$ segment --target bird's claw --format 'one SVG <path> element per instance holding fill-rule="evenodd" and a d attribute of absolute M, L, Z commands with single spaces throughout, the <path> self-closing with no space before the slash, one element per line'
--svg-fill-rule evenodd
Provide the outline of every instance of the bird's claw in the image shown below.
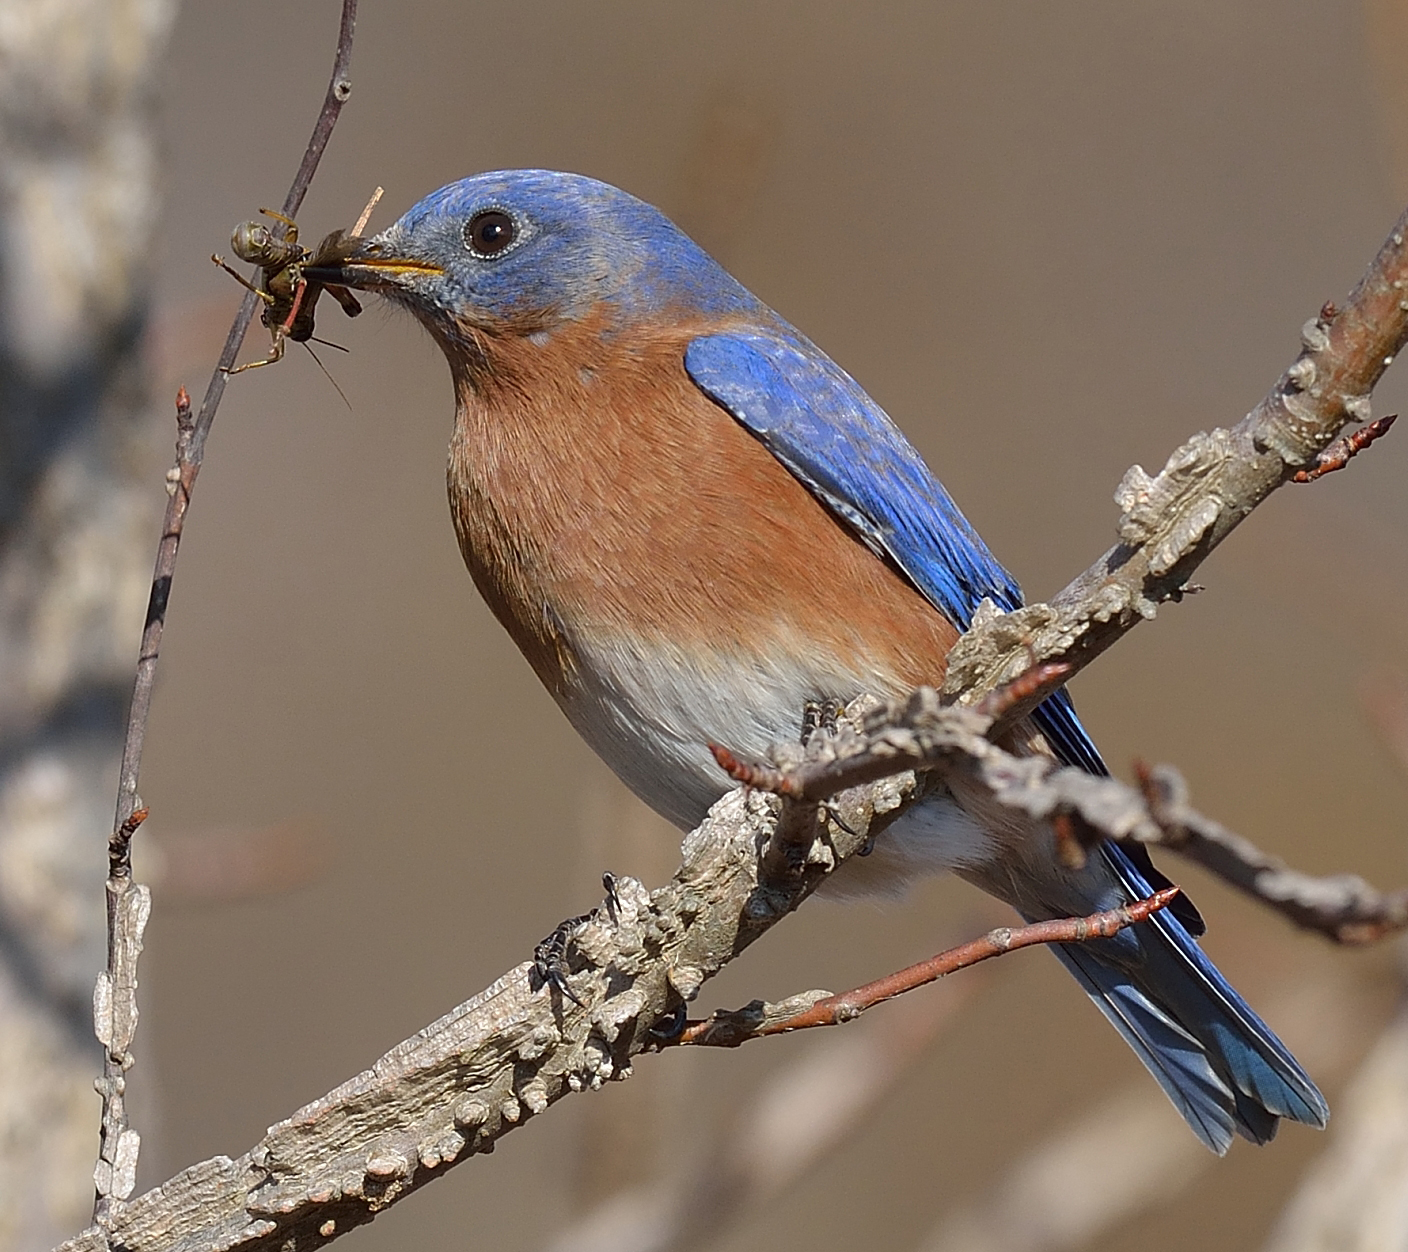
<path fill-rule="evenodd" d="M 681 1002 L 674 1009 L 657 1020 L 649 1029 L 649 1033 L 652 1037 L 665 1042 L 670 1042 L 679 1038 L 683 1032 L 688 1021 L 687 1006 Z"/>
<path fill-rule="evenodd" d="M 567 950 L 571 939 L 579 927 L 592 919 L 594 912 L 567 919 L 562 922 L 546 937 L 535 946 L 533 958 L 534 971 L 542 985 L 553 988 L 582 1009 L 586 1006 L 570 987 L 568 980 L 570 970 L 567 959 Z"/>
<path fill-rule="evenodd" d="M 605 904 L 591 911 L 563 921 L 534 948 L 533 966 L 540 985 L 553 988 L 580 1008 L 587 1007 L 571 988 L 568 981 L 569 974 L 568 949 L 572 939 L 580 927 L 595 919 L 604 911 L 614 926 L 618 921 L 620 902 L 614 875 L 609 870 L 601 877 L 606 896 Z"/>

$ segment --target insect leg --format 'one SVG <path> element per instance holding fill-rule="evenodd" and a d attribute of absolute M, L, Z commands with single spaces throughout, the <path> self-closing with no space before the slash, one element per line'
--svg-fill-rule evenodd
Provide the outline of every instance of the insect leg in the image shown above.
<path fill-rule="evenodd" d="M 283 223 L 287 228 L 285 236 L 286 242 L 295 243 L 298 238 L 298 228 L 294 220 L 279 212 L 266 208 L 261 208 L 259 212 L 264 215 Z"/>
<path fill-rule="evenodd" d="M 278 362 L 283 357 L 286 341 L 283 335 L 276 330 L 272 347 L 266 358 L 246 363 L 242 365 L 232 367 L 224 371 L 228 377 L 249 370 Z"/>
<path fill-rule="evenodd" d="M 242 286 L 251 291 L 267 304 L 272 305 L 274 301 L 273 297 L 267 292 L 256 286 L 226 263 L 220 256 L 212 254 L 211 259 L 214 264 L 223 270 Z"/>

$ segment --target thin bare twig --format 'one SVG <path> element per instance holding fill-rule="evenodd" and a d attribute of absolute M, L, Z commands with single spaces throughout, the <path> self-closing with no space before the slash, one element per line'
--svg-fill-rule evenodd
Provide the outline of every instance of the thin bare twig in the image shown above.
<path fill-rule="evenodd" d="M 1158 828 L 1158 836 L 1140 841 L 1163 845 L 1204 866 L 1251 897 L 1275 909 L 1301 927 L 1316 931 L 1342 944 L 1364 944 L 1408 927 L 1408 888 L 1385 894 L 1354 875 L 1311 876 L 1289 868 L 1282 860 L 1259 849 L 1253 843 L 1191 808 L 1186 781 L 1169 766 L 1151 767 L 1136 762 L 1136 770 L 1150 815 Z"/>
<path fill-rule="evenodd" d="M 876 1005 L 991 958 L 1034 945 L 1077 942 L 1109 937 L 1166 907 L 1180 892 L 1175 885 L 1133 904 L 1079 918 L 1054 919 L 1018 927 L 998 927 L 984 936 L 839 995 L 818 991 L 806 992 L 774 1004 L 756 1000 L 739 1010 L 717 1010 L 708 1018 L 687 1023 L 676 1044 L 697 1046 L 736 1047 L 749 1040 L 811 1028 L 840 1025 L 852 1021 Z"/>
<path fill-rule="evenodd" d="M 184 519 L 194 482 L 202 462 L 205 444 L 232 367 L 255 311 L 257 297 L 251 292 L 247 293 L 233 321 L 196 418 L 181 430 L 176 466 L 179 477 L 166 511 L 140 653 L 121 768 L 115 828 L 121 825 L 137 805 L 137 782 L 161 636 Z M 283 204 L 284 216 L 296 217 L 351 87 L 348 76 L 358 0 L 343 0 L 339 37 L 332 75 L 325 100 L 297 173 Z"/>
<path fill-rule="evenodd" d="M 257 297 L 250 291 L 239 307 L 197 416 L 192 417 L 189 398 L 183 386 L 177 397 L 178 432 L 175 463 L 167 478 L 168 498 L 140 647 L 121 763 L 112 844 L 116 850 L 107 889 L 108 961 L 95 990 L 95 1029 L 105 1048 L 104 1073 L 98 1084 L 104 1101 L 100 1153 L 95 1172 L 94 1222 L 99 1228 L 111 1228 L 115 1207 L 131 1193 L 140 1137 L 126 1125 L 124 1069 L 131 1063 L 128 1047 L 136 1024 L 136 961 L 151 900 L 145 887 L 131 882 L 129 844 L 142 815 L 137 786 L 160 646 L 184 522 L 210 430 L 232 366 L 253 316 Z M 283 205 L 284 216 L 296 216 L 351 88 L 348 76 L 358 0 L 343 0 L 337 49 L 327 94 L 297 173 Z"/>

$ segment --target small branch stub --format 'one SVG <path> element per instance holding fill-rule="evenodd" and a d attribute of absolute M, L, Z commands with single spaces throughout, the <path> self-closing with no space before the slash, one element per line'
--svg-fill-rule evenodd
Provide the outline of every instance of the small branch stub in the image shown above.
<path fill-rule="evenodd" d="M 1292 481 L 1299 484 L 1309 483 L 1329 473 L 1345 468 L 1351 459 L 1387 433 L 1397 419 L 1397 413 L 1370 422 L 1360 429 L 1336 440 L 1320 453 L 1315 466 L 1307 470 L 1301 470 L 1293 475 Z"/>

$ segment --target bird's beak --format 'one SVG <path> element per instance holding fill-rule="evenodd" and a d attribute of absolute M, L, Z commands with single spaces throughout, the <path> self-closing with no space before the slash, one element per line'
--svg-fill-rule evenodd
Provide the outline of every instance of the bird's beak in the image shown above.
<path fill-rule="evenodd" d="M 355 236 L 331 237 L 320 246 L 309 263 L 303 266 L 303 274 L 314 281 L 365 290 L 403 289 L 417 276 L 443 275 L 443 267 L 427 260 L 409 255 L 392 240 L 388 232 L 365 239 Z"/>

